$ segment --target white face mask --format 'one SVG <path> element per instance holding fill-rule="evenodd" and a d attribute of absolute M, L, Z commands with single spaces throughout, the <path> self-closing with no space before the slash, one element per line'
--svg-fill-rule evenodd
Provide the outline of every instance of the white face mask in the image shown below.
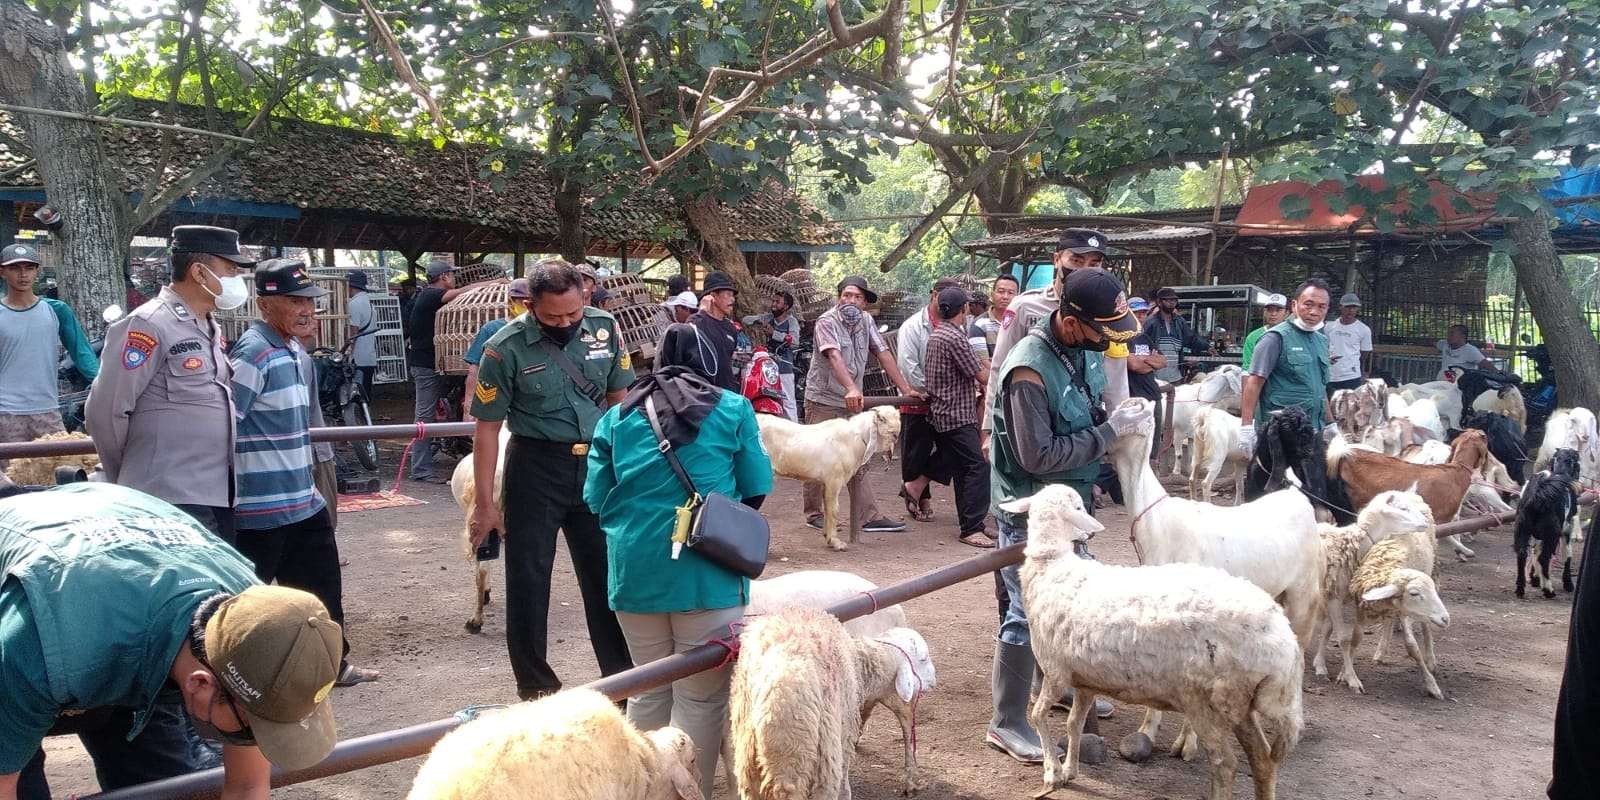
<path fill-rule="evenodd" d="M 221 293 L 213 293 L 207 287 L 206 291 L 213 296 L 218 309 L 226 311 L 234 310 L 244 305 L 249 296 L 248 286 L 243 276 L 233 276 L 225 278 L 219 277 L 207 267 L 206 271 L 221 285 Z"/>
<path fill-rule="evenodd" d="M 1301 330 L 1308 332 L 1315 332 L 1321 330 L 1326 322 L 1319 322 L 1314 325 L 1310 325 L 1306 323 L 1298 316 L 1294 316 L 1289 319 L 1293 325 Z"/>

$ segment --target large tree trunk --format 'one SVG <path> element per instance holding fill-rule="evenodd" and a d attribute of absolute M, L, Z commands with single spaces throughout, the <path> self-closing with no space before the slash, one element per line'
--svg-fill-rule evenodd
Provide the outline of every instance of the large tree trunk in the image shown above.
<path fill-rule="evenodd" d="M 685 216 L 694 235 L 699 240 L 701 260 L 714 269 L 728 273 L 739 290 L 737 309 L 739 315 L 758 313 L 761 309 L 758 290 L 743 253 L 738 247 L 721 205 L 713 195 L 706 193 L 685 204 Z"/>
<path fill-rule="evenodd" d="M 1517 248 L 1513 261 L 1521 285 L 1527 296 L 1530 309 L 1546 343 L 1555 369 L 1561 403 L 1565 407 L 1600 408 L 1600 348 L 1572 292 L 1551 236 L 1552 217 L 1547 209 L 1541 209 L 1508 226 Z"/>
<path fill-rule="evenodd" d="M 57 272 L 61 295 L 92 335 L 105 327 L 99 312 L 106 306 L 125 303 L 125 284 L 122 268 L 127 258 L 129 234 L 123 230 L 125 210 L 119 188 L 107 171 L 97 124 L 86 121 L 17 113 L 12 115 L 25 134 L 43 181 L 48 202 L 60 212 L 65 222 L 45 256 Z M 89 114 L 90 110 L 84 87 L 69 60 L 60 31 L 19 0 L 0 0 L 0 98 L 11 104 Z"/>
<path fill-rule="evenodd" d="M 554 197 L 554 205 L 559 221 L 559 242 L 561 258 L 575 264 L 584 260 L 588 246 L 588 238 L 583 225 L 582 187 L 570 181 L 563 180 L 562 185 Z"/>

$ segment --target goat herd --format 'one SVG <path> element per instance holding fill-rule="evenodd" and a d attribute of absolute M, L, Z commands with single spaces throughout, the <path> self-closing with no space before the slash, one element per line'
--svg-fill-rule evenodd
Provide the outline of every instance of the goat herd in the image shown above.
<path fill-rule="evenodd" d="M 1600 445 L 1594 413 L 1580 408 L 1558 411 L 1547 423 L 1533 458 L 1527 456 L 1522 402 L 1512 387 L 1466 400 L 1450 381 L 1390 388 L 1379 379 L 1332 396 L 1333 423 L 1319 436 L 1304 413 L 1291 409 L 1270 415 L 1253 458 L 1237 451 L 1240 370 L 1227 366 L 1175 389 L 1172 444 L 1178 465 L 1188 456 L 1190 498 L 1170 497 L 1151 465 L 1156 404 L 1137 398 L 1124 401 L 1145 415 L 1136 432 L 1118 437 L 1108 455 L 1123 489 L 1139 566 L 1110 566 L 1083 557 L 1100 525 L 1070 488 L 1053 485 L 1006 508 L 1030 518 L 1021 582 L 1041 679 L 1028 719 L 1046 742 L 1050 707 L 1070 690 L 1076 692 L 1063 755 L 1045 747 L 1045 794 L 1075 777 L 1088 709 L 1099 694 L 1147 707 L 1144 721 L 1120 746 L 1135 759 L 1151 752 L 1164 710 L 1185 715 L 1170 751 L 1187 759 L 1206 753 L 1213 800 L 1231 798 L 1237 760 L 1230 738 L 1244 751 L 1257 798 L 1274 798 L 1277 770 L 1296 746 L 1303 727 L 1302 679 L 1308 651 L 1316 676 L 1327 677 L 1326 644 L 1335 637 L 1343 663 L 1335 680 L 1362 692 L 1353 657 L 1364 626 L 1377 625 L 1379 658 L 1396 627 L 1429 695 L 1441 699 L 1432 630 L 1451 622 L 1435 581 L 1435 527 L 1463 513 L 1504 513 L 1518 496 L 1516 594 L 1523 597 L 1525 579 L 1552 598 L 1551 559 L 1562 556 L 1564 589 L 1574 588 L 1567 548 L 1579 535 L 1579 483 L 1600 477 Z M 904 741 L 904 791 L 918 788 L 913 716 L 916 702 L 936 685 L 930 650 L 897 605 L 845 625 L 817 609 L 874 587 L 850 573 L 808 572 L 753 583 L 749 623 L 733 671 L 724 759 L 729 784 L 740 798 L 849 798 L 850 764 L 867 712 L 882 704 L 900 721 Z M 415 779 L 413 800 L 503 797 L 537 791 L 566 798 L 699 798 L 694 746 L 680 730 L 638 731 L 606 699 L 585 690 L 573 690 L 472 721 L 441 741 Z M 878 408 L 828 427 L 829 447 L 792 424 L 767 441 L 776 463 L 802 463 L 846 474 L 893 440 L 894 412 Z M 1230 464 L 1236 473 L 1235 505 L 1212 504 L 1211 485 Z M 1449 544 L 1463 561 L 1474 553 L 1453 536 Z M 843 549 L 829 523 L 826 545 Z M 1540 546 L 1533 567 L 1525 563 L 1535 539 Z"/>

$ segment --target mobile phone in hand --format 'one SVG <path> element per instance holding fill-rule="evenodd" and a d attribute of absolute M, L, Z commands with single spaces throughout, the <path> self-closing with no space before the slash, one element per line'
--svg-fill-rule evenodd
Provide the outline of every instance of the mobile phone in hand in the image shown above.
<path fill-rule="evenodd" d="M 499 530 L 491 530 L 485 541 L 476 548 L 475 553 L 476 560 L 480 562 L 499 559 L 501 550 L 501 536 Z"/>

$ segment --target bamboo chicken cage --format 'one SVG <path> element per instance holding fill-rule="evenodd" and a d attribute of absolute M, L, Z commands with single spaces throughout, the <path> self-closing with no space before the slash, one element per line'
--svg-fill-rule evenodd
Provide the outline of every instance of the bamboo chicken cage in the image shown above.
<path fill-rule="evenodd" d="M 468 368 L 463 358 L 472 341 L 483 326 L 492 320 L 509 318 L 508 281 L 502 280 L 479 283 L 468 288 L 450 302 L 441 307 L 436 315 L 434 341 L 436 370 L 443 374 L 464 375 Z"/>

